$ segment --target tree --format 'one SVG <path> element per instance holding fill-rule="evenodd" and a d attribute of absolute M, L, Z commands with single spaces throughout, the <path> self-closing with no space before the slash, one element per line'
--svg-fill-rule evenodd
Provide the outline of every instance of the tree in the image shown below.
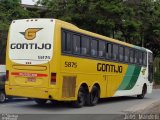
<path fill-rule="evenodd" d="M 150 49 L 154 52 L 154 56 L 160 55 L 160 49 L 159 51 L 160 43 L 160 0 L 142 0 L 136 3 L 127 1 L 125 2 L 122 0 L 87 0 L 41 0 L 41 4 L 47 7 L 48 9 L 45 16 L 47 17 L 51 17 L 61 19 L 72 23 L 76 25 L 81 28 L 98 33 L 103 34 L 103 35 L 115 38 L 137 45 L 146 47 Z"/>
<path fill-rule="evenodd" d="M 140 4 L 139 5 L 135 10 L 136 10 L 136 14 L 137 20 L 139 20 L 141 23 L 140 29 L 141 41 L 142 46 L 148 48 L 153 51 L 155 57 L 160 55 L 160 24 L 160 0 L 141 0 Z"/>
<path fill-rule="evenodd" d="M 42 4 L 46 6 L 47 6 L 48 10 L 46 13 L 46 17 L 52 17 L 61 19 L 72 23 L 80 27 L 81 28 L 89 30 L 98 33 L 115 38 L 116 38 L 132 43 L 134 42 L 130 40 L 134 37 L 137 36 L 137 31 L 140 25 L 136 20 L 134 17 L 134 12 L 132 8 L 128 7 L 127 6 L 123 1 L 124 0 L 107 0 L 109 1 L 103 0 L 98 1 L 96 0 L 51 0 L 53 1 L 46 0 L 42 0 L 41 3 Z"/>
<path fill-rule="evenodd" d="M 20 0 L 1 0 L 0 3 L 0 12 L 1 10 L 0 15 L 0 30 L 8 30 L 9 28 L 9 24 L 10 24 L 12 20 L 18 19 L 22 19 L 27 18 L 38 16 L 38 15 L 34 13 L 24 9 L 25 8 L 22 8 L 20 4 Z"/>

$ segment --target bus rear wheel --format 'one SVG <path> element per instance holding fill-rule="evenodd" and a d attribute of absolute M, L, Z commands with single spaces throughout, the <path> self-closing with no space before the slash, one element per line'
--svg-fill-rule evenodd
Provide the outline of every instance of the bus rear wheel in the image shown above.
<path fill-rule="evenodd" d="M 138 100 L 139 99 L 143 99 L 145 95 L 147 92 L 147 87 L 148 86 L 144 85 L 142 91 L 143 92 L 139 95 L 137 95 Z"/>
<path fill-rule="evenodd" d="M 39 105 L 45 105 L 47 101 L 48 100 L 42 99 L 35 99 L 35 102 Z"/>
<path fill-rule="evenodd" d="M 78 108 L 79 108 L 83 107 L 85 103 L 85 99 L 86 93 L 84 88 L 82 87 L 80 87 L 78 94 L 77 100 L 73 102 L 72 103 L 73 107 Z"/>
<path fill-rule="evenodd" d="M 88 94 L 86 104 L 90 106 L 95 106 L 97 104 L 100 97 L 100 91 L 98 87 L 94 86 L 93 85 L 93 89 L 92 87 L 91 93 Z"/>
<path fill-rule="evenodd" d="M 0 103 L 4 103 L 6 100 L 6 96 L 4 92 L 0 92 Z"/>

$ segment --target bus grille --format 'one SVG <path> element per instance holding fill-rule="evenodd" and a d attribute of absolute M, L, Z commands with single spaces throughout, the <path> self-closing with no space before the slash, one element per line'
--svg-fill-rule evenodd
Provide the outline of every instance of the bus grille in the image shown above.
<path fill-rule="evenodd" d="M 63 76 L 63 83 L 62 96 L 63 98 L 68 97 L 75 97 L 75 93 L 76 83 L 76 77 L 72 76 Z"/>

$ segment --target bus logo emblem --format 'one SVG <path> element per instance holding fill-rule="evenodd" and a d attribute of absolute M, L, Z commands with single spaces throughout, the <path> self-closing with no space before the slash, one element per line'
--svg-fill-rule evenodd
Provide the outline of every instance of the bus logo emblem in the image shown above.
<path fill-rule="evenodd" d="M 26 32 L 20 32 L 23 36 L 24 34 L 24 38 L 28 40 L 34 40 L 32 39 L 36 38 L 36 33 L 42 29 L 44 28 L 29 28 L 24 31 Z"/>

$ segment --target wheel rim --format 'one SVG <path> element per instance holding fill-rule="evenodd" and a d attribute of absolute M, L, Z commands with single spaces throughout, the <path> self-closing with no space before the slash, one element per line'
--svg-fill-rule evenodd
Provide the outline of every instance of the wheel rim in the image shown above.
<path fill-rule="evenodd" d="M 5 94 L 1 93 L 0 96 L 0 102 L 4 102 L 5 100 Z"/>

